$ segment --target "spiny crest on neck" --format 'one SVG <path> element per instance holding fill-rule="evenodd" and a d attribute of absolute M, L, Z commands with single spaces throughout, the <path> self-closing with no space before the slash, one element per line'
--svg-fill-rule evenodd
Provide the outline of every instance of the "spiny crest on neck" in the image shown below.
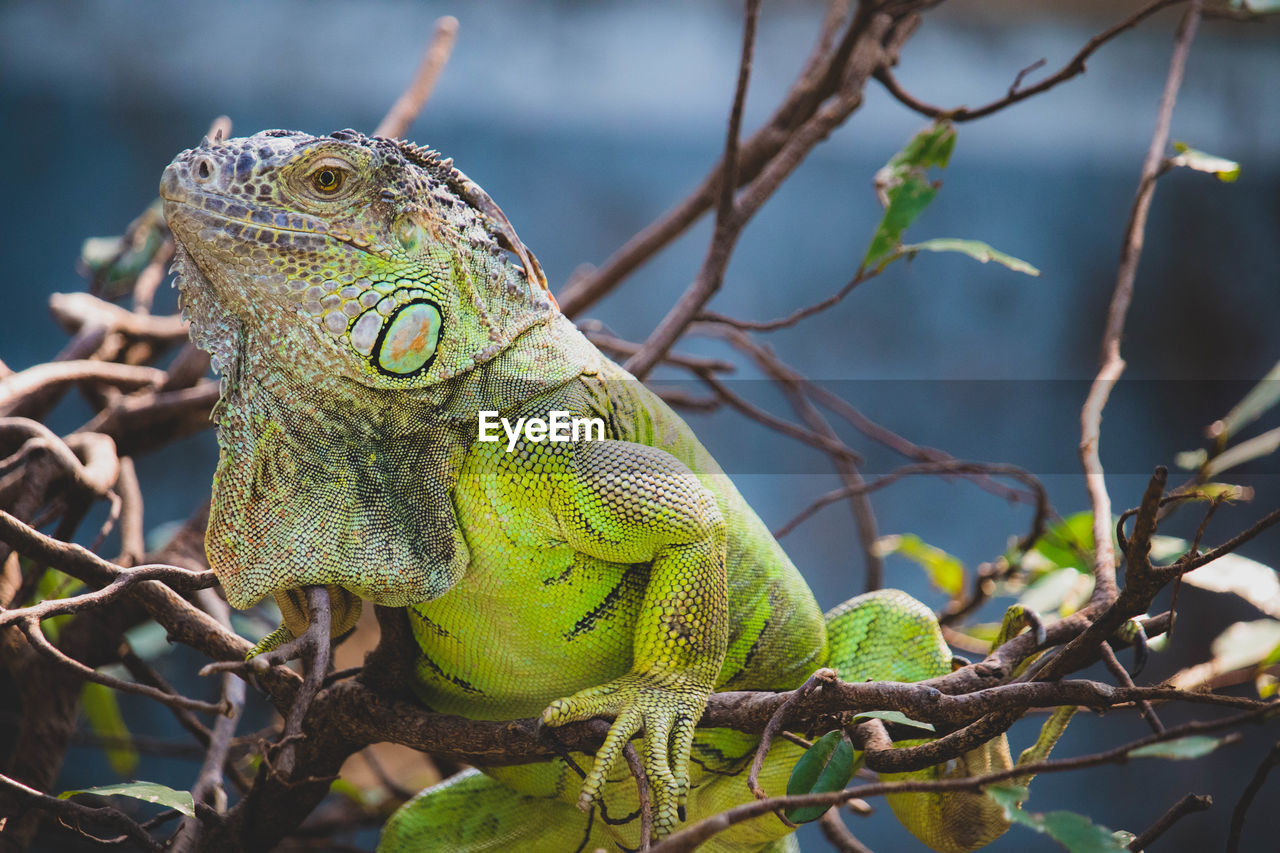
<path fill-rule="evenodd" d="M 552 304 L 556 304 L 543 271 L 535 256 L 522 242 L 505 214 L 485 191 L 454 166 L 453 158 L 443 158 L 438 151 L 406 140 L 375 136 L 371 138 L 350 128 L 330 133 L 331 138 L 382 149 L 394 149 L 409 162 L 427 172 L 429 176 L 443 184 L 460 199 L 482 214 L 486 229 L 502 248 L 515 254 L 520 261 L 531 287 L 540 287 Z"/>

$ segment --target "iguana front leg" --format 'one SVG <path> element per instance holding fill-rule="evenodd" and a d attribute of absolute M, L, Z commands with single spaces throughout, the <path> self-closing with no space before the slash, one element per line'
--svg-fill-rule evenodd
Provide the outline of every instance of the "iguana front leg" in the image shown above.
<path fill-rule="evenodd" d="M 602 715 L 616 718 L 583 785 L 578 806 L 589 809 L 630 738 L 643 729 L 642 758 L 653 794 L 654 830 L 659 837 L 673 829 L 688 788 L 688 763 L 696 726 L 724 660 L 729 630 L 725 571 L 726 527 L 715 499 L 690 470 L 663 450 L 621 441 L 603 441 L 578 444 L 567 476 L 553 498 L 553 510 L 566 542 L 583 553 L 614 562 L 651 564 L 648 584 L 636 625 L 631 669 L 621 677 L 552 702 L 542 715 L 543 722 L 552 726 Z"/>

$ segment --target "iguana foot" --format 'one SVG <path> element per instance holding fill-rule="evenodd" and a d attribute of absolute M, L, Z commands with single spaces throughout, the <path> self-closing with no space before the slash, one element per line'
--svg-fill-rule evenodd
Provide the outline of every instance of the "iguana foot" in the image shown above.
<path fill-rule="evenodd" d="M 616 718 L 585 779 L 578 803 L 579 809 L 589 810 L 598 798 L 603 785 L 632 736 L 643 730 L 641 749 L 644 770 L 649 783 L 655 837 L 660 838 L 674 830 L 688 793 L 688 765 L 697 723 L 704 709 L 711 688 L 687 683 L 678 676 L 630 673 L 617 679 L 552 702 L 542 714 L 542 723 L 553 726 L 603 716 Z"/>

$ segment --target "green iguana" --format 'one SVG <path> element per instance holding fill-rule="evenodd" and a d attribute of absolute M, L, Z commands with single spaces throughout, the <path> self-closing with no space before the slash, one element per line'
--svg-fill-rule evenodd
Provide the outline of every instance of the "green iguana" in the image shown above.
<path fill-rule="evenodd" d="M 952 658 L 928 609 L 892 589 L 861 596 L 823 615 L 793 564 L 690 430 L 661 400 L 593 347 L 557 309 L 537 262 L 487 195 L 439 155 L 408 143 L 342 131 L 322 139 L 290 131 L 270 131 L 183 151 L 164 172 L 160 190 L 175 240 L 183 304 L 195 342 L 211 353 L 224 385 L 215 414 L 221 451 L 205 547 L 230 603 L 242 609 L 274 594 L 286 624 L 254 649 L 262 652 L 303 631 L 308 621 L 298 589 L 324 584 L 335 606 L 334 636 L 350 630 L 362 599 L 407 609 L 418 647 L 414 668 L 418 697 L 431 709 L 492 721 L 539 715 L 548 726 L 604 715 L 615 720 L 583 783 L 562 760 L 462 774 L 418 795 L 387 822 L 382 850 L 635 850 L 640 842 L 636 787 L 620 756 L 636 733 L 652 795 L 654 835 L 669 834 L 685 812 L 691 821 L 751 799 L 744 778 L 758 738 L 733 731 L 694 728 L 712 690 L 791 690 L 824 665 L 848 680 L 920 680 L 949 672 Z M 981 795 L 895 796 L 891 804 L 908 829 L 939 851 L 981 847 L 1008 827 L 998 806 Z M 797 850 L 789 828 L 769 814 L 721 833 L 703 850 Z M 557 417 L 596 419 L 603 434 L 556 442 L 546 428 L 481 441 L 481 413 L 516 424 Z M 780 794 L 801 748 L 786 742 L 773 747 L 760 780 L 764 788 Z M 1011 766 L 1002 736 L 934 775 Z"/>

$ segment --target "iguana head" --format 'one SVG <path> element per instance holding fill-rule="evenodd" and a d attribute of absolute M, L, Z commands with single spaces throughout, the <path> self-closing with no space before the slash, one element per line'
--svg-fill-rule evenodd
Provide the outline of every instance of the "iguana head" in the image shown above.
<path fill-rule="evenodd" d="M 381 389 L 420 387 L 452 377 L 494 357 L 521 331 L 555 311 L 539 266 L 486 194 L 434 152 L 407 143 L 342 131 L 320 138 L 292 131 L 266 131 L 253 136 L 203 144 L 175 157 L 160 181 L 166 219 L 179 245 L 180 284 L 196 342 L 215 356 L 215 366 L 226 374 L 249 339 L 272 351 L 252 353 L 287 371 L 319 370 Z"/>
<path fill-rule="evenodd" d="M 343 131 L 321 138 L 291 131 L 267 131 L 250 137 L 210 142 L 177 155 L 160 181 L 166 218 L 178 245 L 179 285 L 194 341 L 212 354 L 225 383 L 217 413 L 221 451 L 205 548 L 232 605 L 245 608 L 264 596 L 318 583 L 339 586 L 382 604 L 398 606 L 439 596 L 456 582 L 468 556 L 449 501 L 461 423 L 479 398 L 496 405 L 573 374 L 566 357 L 546 365 L 546 334 L 522 334 L 555 326 L 558 316 L 541 271 L 494 203 L 448 161 L 412 144 Z"/>

